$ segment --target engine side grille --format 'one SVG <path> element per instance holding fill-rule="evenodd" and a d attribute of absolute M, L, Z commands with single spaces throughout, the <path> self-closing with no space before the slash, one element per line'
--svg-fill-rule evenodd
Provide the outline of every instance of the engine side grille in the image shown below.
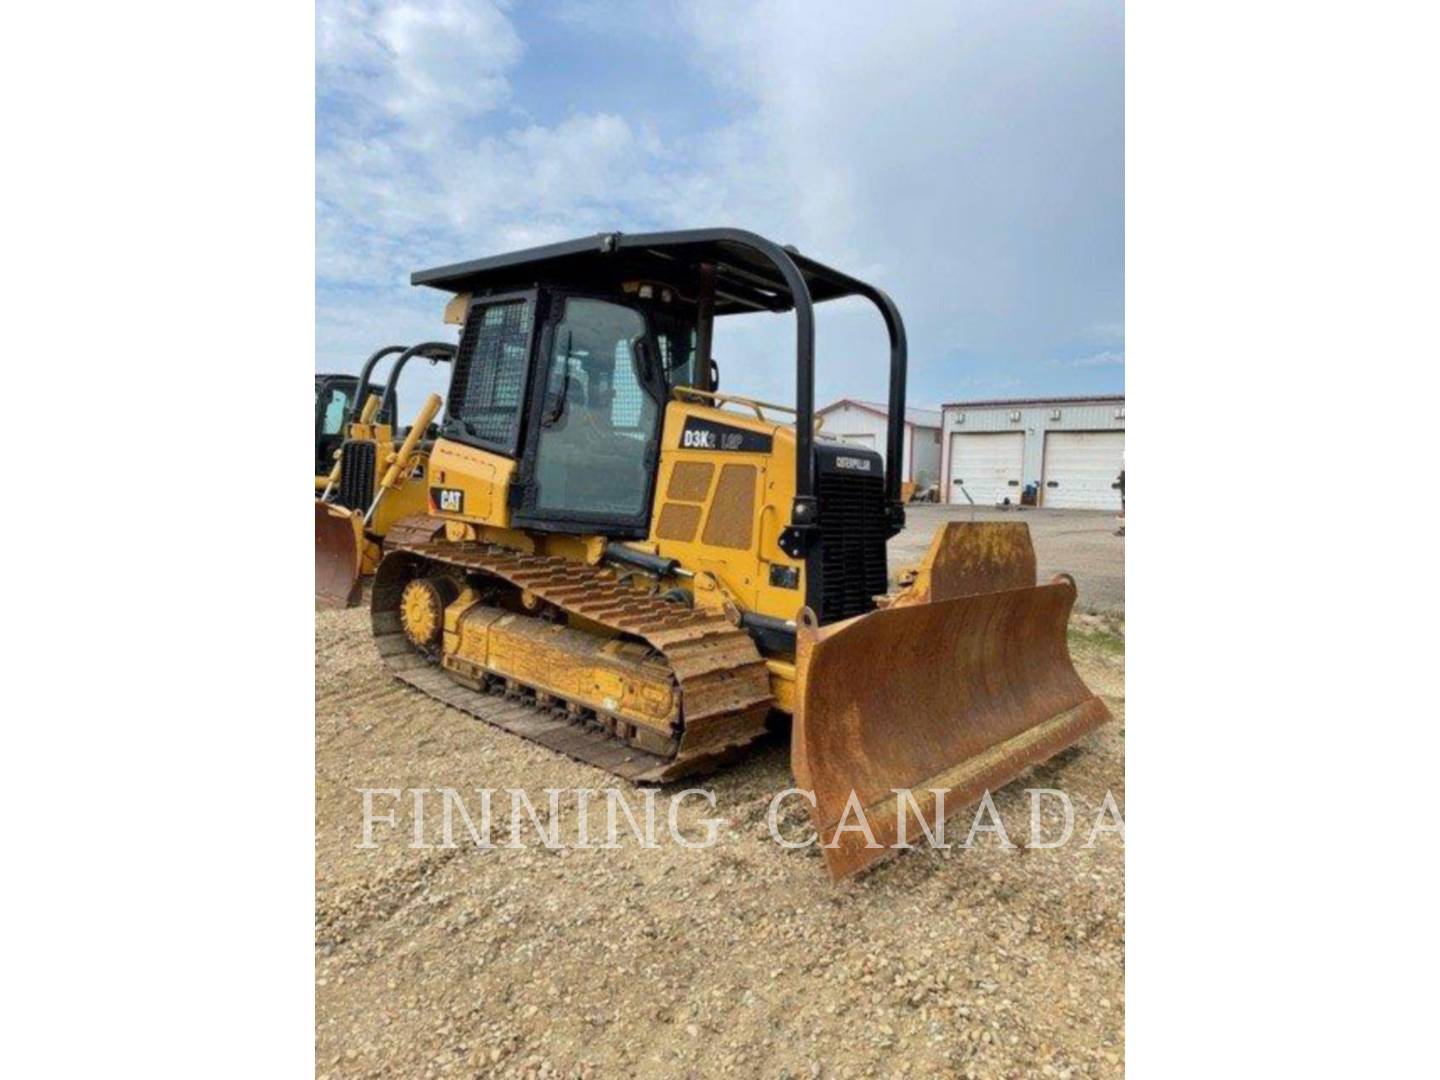
<path fill-rule="evenodd" d="M 374 442 L 362 440 L 354 440 L 343 443 L 341 450 L 341 471 L 336 501 L 340 505 L 352 510 L 367 511 L 373 497 L 375 481 L 376 449 Z"/>
<path fill-rule="evenodd" d="M 818 583 L 818 614 L 821 625 L 874 610 L 874 597 L 885 593 L 888 582 L 886 555 L 887 528 L 883 471 L 857 472 L 826 469 L 821 461 L 817 477 L 819 540 L 816 551 L 818 564 L 812 570 Z"/>

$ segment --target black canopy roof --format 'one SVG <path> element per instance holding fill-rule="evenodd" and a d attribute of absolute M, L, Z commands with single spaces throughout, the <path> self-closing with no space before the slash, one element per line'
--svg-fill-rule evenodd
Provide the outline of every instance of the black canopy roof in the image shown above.
<path fill-rule="evenodd" d="M 758 310 L 784 312 L 795 307 L 794 291 L 765 249 L 784 254 L 798 271 L 813 303 L 851 295 L 870 295 L 873 290 L 865 284 L 788 248 L 741 229 L 718 228 L 650 233 L 606 233 L 415 272 L 410 282 L 454 292 L 490 292 L 523 287 L 542 281 L 604 289 L 617 288 L 624 281 L 643 280 L 669 285 L 683 298 L 696 298 L 700 265 L 713 264 L 716 275 L 715 314 L 724 314 Z"/>

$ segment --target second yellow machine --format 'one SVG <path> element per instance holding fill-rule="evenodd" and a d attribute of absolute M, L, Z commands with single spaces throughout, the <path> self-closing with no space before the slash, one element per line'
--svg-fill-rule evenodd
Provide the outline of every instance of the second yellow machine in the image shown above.
<path fill-rule="evenodd" d="M 435 420 L 443 402 L 439 395 L 430 394 L 410 428 L 397 427 L 397 384 L 410 359 L 423 356 L 432 365 L 453 360 L 454 344 L 427 342 L 408 347 L 393 345 L 382 348 L 369 357 L 352 383 L 368 388 L 365 394 L 353 394 L 347 413 L 340 418 L 338 437 L 328 448 L 332 458 L 326 473 L 315 478 L 316 601 L 323 606 L 353 606 L 361 601 L 363 580 L 375 571 L 384 539 L 395 522 L 425 511 L 425 461 L 435 435 Z M 389 356 L 395 356 L 383 387 L 370 382 L 377 363 Z"/>
<path fill-rule="evenodd" d="M 1067 576 L 1039 585 L 1026 526 L 952 523 L 938 532 L 924 562 L 889 592 L 886 543 L 904 524 L 900 471 L 906 384 L 906 341 L 900 314 L 882 291 L 751 232 L 711 229 L 667 233 L 602 235 L 416 273 L 412 282 L 449 292 L 446 320 L 461 326 L 443 422 L 424 465 L 428 512 L 395 523 L 372 587 L 373 626 L 380 651 L 398 677 L 493 724 L 634 780 L 667 780 L 714 766 L 761 736 L 777 714 L 791 714 L 792 764 L 798 786 L 815 793 L 814 820 L 831 874 L 842 877 L 873 861 L 896 839 L 901 812 L 952 813 L 1091 731 L 1109 715 L 1070 664 L 1065 635 L 1076 586 Z M 887 455 L 817 438 L 813 419 L 814 303 L 853 296 L 875 305 L 890 335 Z M 796 317 L 794 409 L 721 394 L 710 344 L 716 317 L 788 310 Z M 861 810 L 876 844 L 852 826 Z"/>

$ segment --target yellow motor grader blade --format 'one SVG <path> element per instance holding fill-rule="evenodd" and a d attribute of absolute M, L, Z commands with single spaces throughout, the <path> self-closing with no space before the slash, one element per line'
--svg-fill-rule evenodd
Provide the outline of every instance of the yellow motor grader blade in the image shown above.
<path fill-rule="evenodd" d="M 1065 574 L 1046 585 L 1035 587 L 1033 554 L 1025 525 L 991 528 L 964 525 L 965 535 L 938 536 L 913 586 L 885 608 L 820 629 L 808 611 L 802 613 L 797 638 L 797 700 L 792 737 L 792 767 L 798 786 L 815 794 L 812 817 L 829 872 L 838 881 L 886 855 L 901 839 L 900 813 L 907 843 L 925 842 L 920 820 L 933 830 L 937 801 L 943 798 L 942 817 L 949 817 L 1080 738 L 1111 717 L 1107 708 L 1078 677 L 1068 653 L 1066 629 L 1077 589 Z M 922 579 L 938 594 L 940 581 L 958 589 L 967 576 L 970 583 L 1009 585 L 995 591 L 917 599 Z M 952 557 L 951 575 L 937 574 Z"/>
<path fill-rule="evenodd" d="M 315 595 L 317 603 L 325 607 L 349 607 L 358 604 L 361 594 L 362 562 L 366 546 L 363 521 L 359 513 L 315 500 Z"/>

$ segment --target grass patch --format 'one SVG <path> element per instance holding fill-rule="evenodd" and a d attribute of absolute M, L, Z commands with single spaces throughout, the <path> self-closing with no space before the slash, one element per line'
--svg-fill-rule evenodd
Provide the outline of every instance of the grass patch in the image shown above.
<path fill-rule="evenodd" d="M 1086 652 L 1108 657 L 1123 658 L 1125 650 L 1125 633 L 1123 620 L 1103 615 L 1075 615 L 1071 620 L 1068 630 L 1068 643 L 1072 652 Z"/>

